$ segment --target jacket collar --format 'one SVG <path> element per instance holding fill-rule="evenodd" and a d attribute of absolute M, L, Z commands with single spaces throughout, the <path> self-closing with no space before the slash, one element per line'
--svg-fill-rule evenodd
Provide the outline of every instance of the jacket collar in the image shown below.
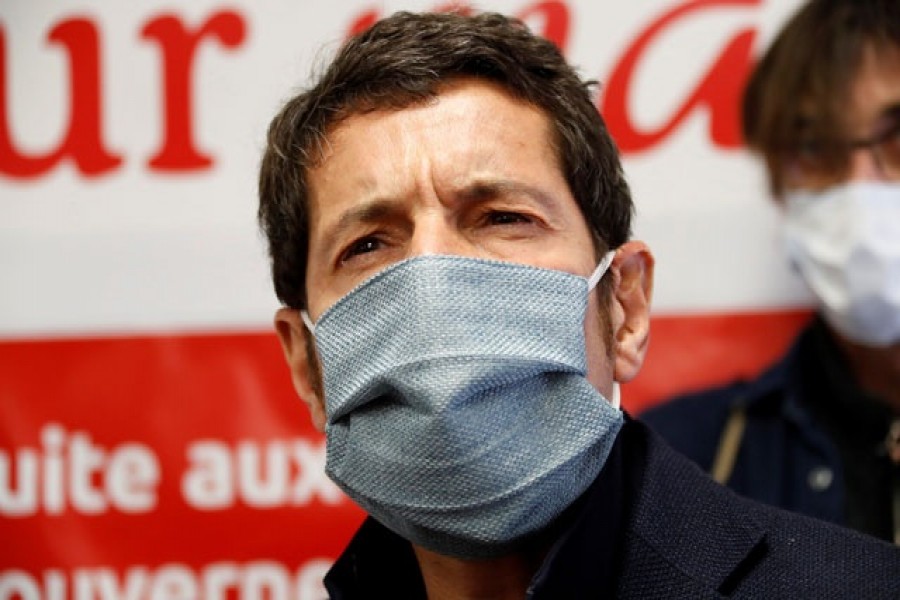
<path fill-rule="evenodd" d="M 632 597 L 714 597 L 728 594 L 737 586 L 743 575 L 763 554 L 766 534 L 764 526 L 743 509 L 744 505 L 731 491 L 713 482 L 692 463 L 674 451 L 646 426 L 639 424 L 645 433 L 645 474 L 635 506 L 629 538 L 626 542 L 626 563 L 631 573 L 624 576 L 621 595 Z M 653 578 L 640 574 L 653 569 Z M 660 573 L 660 569 L 669 570 L 667 574 Z"/>
<path fill-rule="evenodd" d="M 832 334 L 820 316 L 816 316 L 800 333 L 784 357 L 741 391 L 741 400 L 749 414 L 779 414 L 806 433 L 817 428 L 813 426 L 814 413 L 825 411 L 838 412 L 853 421 L 853 430 L 861 432 L 873 432 L 871 437 L 879 442 L 884 438 L 892 412 L 885 404 L 870 396 L 859 387 L 833 339 Z M 813 406 L 809 401 L 814 398 L 817 404 Z"/>

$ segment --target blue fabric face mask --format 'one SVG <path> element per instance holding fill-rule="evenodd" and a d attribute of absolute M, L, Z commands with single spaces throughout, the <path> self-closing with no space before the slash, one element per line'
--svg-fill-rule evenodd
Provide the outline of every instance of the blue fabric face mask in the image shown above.
<path fill-rule="evenodd" d="M 496 261 L 450 256 L 422 256 L 394 264 L 361 284 L 325 312 L 313 328 L 323 369 L 327 444 L 326 472 L 348 495 L 378 521 L 409 541 L 442 554 L 468 558 L 484 558 L 512 552 L 524 539 L 548 526 L 592 483 L 604 465 L 624 418 L 586 379 L 584 324 L 589 292 L 607 269 L 614 253 L 608 254 L 590 279 L 558 271 Z"/>

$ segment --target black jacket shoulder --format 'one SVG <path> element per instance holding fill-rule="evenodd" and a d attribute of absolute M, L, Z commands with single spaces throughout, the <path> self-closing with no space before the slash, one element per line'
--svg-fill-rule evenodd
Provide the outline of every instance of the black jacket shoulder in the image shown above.
<path fill-rule="evenodd" d="M 650 430 L 646 430 L 646 468 L 641 492 L 636 500 L 624 549 L 623 563 L 627 570 L 622 577 L 618 596 L 632 598 L 739 598 L 900 599 L 900 548 L 845 528 L 749 500 L 714 481 Z"/>

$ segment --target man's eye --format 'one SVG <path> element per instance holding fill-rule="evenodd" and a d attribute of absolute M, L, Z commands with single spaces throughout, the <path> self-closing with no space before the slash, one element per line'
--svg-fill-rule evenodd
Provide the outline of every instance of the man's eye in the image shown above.
<path fill-rule="evenodd" d="M 492 211 L 487 216 L 487 222 L 491 225 L 506 225 L 524 223 L 529 223 L 533 220 L 525 215 L 520 213 L 509 211 Z"/>
<path fill-rule="evenodd" d="M 355 241 L 346 248 L 340 257 L 340 262 L 345 262 L 357 256 L 378 250 L 381 246 L 381 242 L 377 238 L 369 236 L 371 237 L 365 237 Z"/>

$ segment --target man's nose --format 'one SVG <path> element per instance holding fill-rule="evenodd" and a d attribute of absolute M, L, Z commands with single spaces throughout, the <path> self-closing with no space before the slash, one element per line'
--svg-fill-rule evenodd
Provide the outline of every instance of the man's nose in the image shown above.
<path fill-rule="evenodd" d="M 408 250 L 409 257 L 428 255 L 449 255 L 466 256 L 474 254 L 474 249 L 459 228 L 443 215 L 437 214 L 424 217 L 416 220 L 413 233 Z"/>

